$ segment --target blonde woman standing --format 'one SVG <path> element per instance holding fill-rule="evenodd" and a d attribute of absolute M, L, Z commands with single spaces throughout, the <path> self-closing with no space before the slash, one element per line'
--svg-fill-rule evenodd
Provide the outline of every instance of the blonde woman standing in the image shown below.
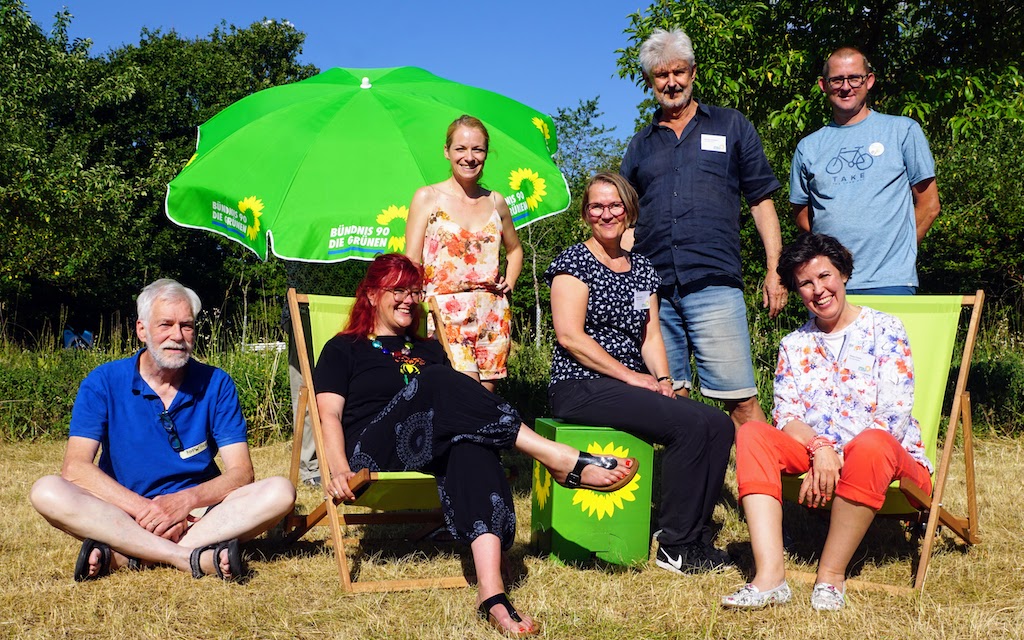
<path fill-rule="evenodd" d="M 464 115 L 452 122 L 447 131 L 444 153 L 451 166 L 452 176 L 445 181 L 420 188 L 413 197 L 406 226 L 406 255 L 423 264 L 426 277 L 426 294 L 436 296 L 448 329 L 447 339 L 454 353 L 453 367 L 479 381 L 492 392 L 496 381 L 507 376 L 506 366 L 510 345 L 511 317 L 509 298 L 522 269 L 522 250 L 509 209 L 500 193 L 485 189 L 480 182 L 488 151 L 489 135 L 480 119 Z M 500 273 L 499 254 L 502 245 L 507 253 L 505 274 Z"/>

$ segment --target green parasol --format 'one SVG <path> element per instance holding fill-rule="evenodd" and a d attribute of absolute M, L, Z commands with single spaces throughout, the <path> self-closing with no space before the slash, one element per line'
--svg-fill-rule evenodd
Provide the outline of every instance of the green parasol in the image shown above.
<path fill-rule="evenodd" d="M 412 195 L 419 186 L 444 180 L 451 172 L 443 151 L 447 126 L 464 112 L 481 119 L 489 129 L 490 147 L 481 183 L 505 196 L 517 227 L 565 210 L 570 202 L 566 181 L 550 157 L 556 150 L 555 128 L 550 117 L 499 94 L 445 80 L 415 66 L 386 69 L 332 69 L 304 81 L 263 90 L 232 104 L 200 127 L 196 154 L 169 184 L 165 205 L 167 216 L 178 225 L 215 231 L 247 246 L 264 260 L 271 235 L 273 252 L 283 259 L 333 263 L 350 258 L 370 259 L 378 253 L 404 250 L 405 219 Z"/>

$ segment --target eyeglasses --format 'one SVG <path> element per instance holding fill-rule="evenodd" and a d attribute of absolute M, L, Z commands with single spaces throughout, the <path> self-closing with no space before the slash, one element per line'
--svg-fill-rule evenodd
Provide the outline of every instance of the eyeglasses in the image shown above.
<path fill-rule="evenodd" d="M 587 209 L 588 214 L 594 218 L 598 218 L 602 216 L 604 211 L 607 210 L 613 217 L 618 217 L 624 214 L 625 210 L 625 206 L 623 202 L 614 202 L 609 204 L 593 203 L 588 204 Z"/>
<path fill-rule="evenodd" d="M 399 287 L 386 289 L 392 293 L 398 301 L 404 301 L 409 296 L 411 296 L 414 302 L 419 302 L 423 300 L 425 293 L 423 289 L 413 289 L 402 287 Z"/>
<path fill-rule="evenodd" d="M 827 78 L 827 82 L 832 89 L 837 90 L 842 88 L 845 82 L 849 82 L 850 87 L 854 89 L 860 88 L 865 82 L 867 78 L 870 74 L 855 74 L 857 75 L 841 76 L 836 76 Z"/>
<path fill-rule="evenodd" d="M 181 453 L 184 449 L 173 420 L 167 410 L 164 410 L 159 416 L 160 422 L 168 436 L 168 441 L 174 451 Z"/>

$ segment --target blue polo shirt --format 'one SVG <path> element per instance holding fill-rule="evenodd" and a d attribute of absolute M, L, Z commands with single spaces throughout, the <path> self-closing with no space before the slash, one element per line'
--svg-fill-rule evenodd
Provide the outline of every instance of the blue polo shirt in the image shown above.
<path fill-rule="evenodd" d="M 188 364 L 185 379 L 168 409 L 184 449 L 181 453 L 174 451 L 159 417 L 164 408 L 161 400 L 140 375 L 138 367 L 141 350 L 131 357 L 104 364 L 94 369 L 81 383 L 72 412 L 69 435 L 97 440 L 102 448 L 98 467 L 121 485 L 147 498 L 176 492 L 202 483 L 221 474 L 213 459 L 220 447 L 247 441 L 246 427 L 233 380 L 220 369 L 192 360 Z"/>
<path fill-rule="evenodd" d="M 743 288 L 740 248 L 740 195 L 750 202 L 757 202 L 781 187 L 769 165 L 759 137 L 752 124 L 738 111 L 698 103 L 695 114 L 679 138 L 668 126 L 658 124 L 660 109 L 651 123 L 633 137 L 622 160 L 620 172 L 637 190 L 640 200 L 640 214 L 636 225 L 634 250 L 649 258 L 662 278 L 662 286 L 679 285 L 684 292 L 692 292 L 714 284 Z"/>

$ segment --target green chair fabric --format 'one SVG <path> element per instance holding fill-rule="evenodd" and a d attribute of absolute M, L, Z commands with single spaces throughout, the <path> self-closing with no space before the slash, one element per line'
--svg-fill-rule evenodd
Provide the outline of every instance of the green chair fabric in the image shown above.
<path fill-rule="evenodd" d="M 963 297 L 958 295 L 883 296 L 849 295 L 848 300 L 853 304 L 864 306 L 898 317 L 906 328 L 914 364 L 914 405 L 912 414 L 919 422 L 927 456 L 936 469 L 939 462 L 936 458 L 938 433 L 944 397 L 948 386 L 953 353 L 961 314 Z M 917 512 L 899 489 L 897 481 L 890 486 L 885 503 L 878 514 L 885 515 L 912 514 Z M 783 478 L 783 494 L 786 499 L 796 502 L 801 478 L 792 476 Z"/>

